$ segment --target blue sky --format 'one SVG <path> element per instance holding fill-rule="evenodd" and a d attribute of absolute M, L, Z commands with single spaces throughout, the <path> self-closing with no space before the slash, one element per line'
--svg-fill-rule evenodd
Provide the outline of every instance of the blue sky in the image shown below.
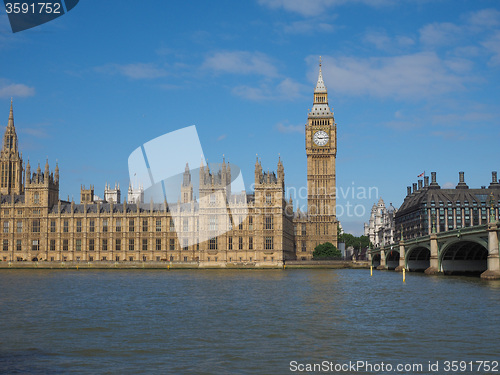
<path fill-rule="evenodd" d="M 79 199 L 80 184 L 93 184 L 100 196 L 106 183 L 120 182 L 123 191 L 128 184 L 127 158 L 134 149 L 157 136 L 191 125 L 196 125 L 205 156 L 211 162 L 219 162 L 223 156 L 241 168 L 247 187 L 252 183 L 256 153 L 261 158 L 264 169 L 275 170 L 279 154 L 284 163 L 286 187 L 298 190 L 306 185 L 306 159 L 304 147 L 304 126 L 312 100 L 318 69 L 318 56 L 323 56 L 323 74 L 338 127 L 337 187 L 341 193 L 338 202 L 344 212 L 340 219 L 346 231 L 359 235 L 377 196 L 363 196 L 362 191 L 374 186 L 385 202 L 400 207 L 408 186 L 417 181 L 418 173 L 436 171 L 441 186 L 455 186 L 462 170 L 470 187 L 489 185 L 492 170 L 500 170 L 499 150 L 500 32 L 500 2 L 493 0 L 351 0 L 280 0 L 149 2 L 85 0 L 66 15 L 38 27 L 12 35 L 4 9 L 0 12 L 0 126 L 7 125 L 10 97 L 14 97 L 15 122 L 24 159 L 29 158 L 32 166 L 48 158 L 52 170 L 57 159 L 61 172 L 60 196 Z M 346 213 L 347 204 L 358 207 L 357 215 Z M 304 207 L 306 199 L 296 199 L 296 204 Z"/>

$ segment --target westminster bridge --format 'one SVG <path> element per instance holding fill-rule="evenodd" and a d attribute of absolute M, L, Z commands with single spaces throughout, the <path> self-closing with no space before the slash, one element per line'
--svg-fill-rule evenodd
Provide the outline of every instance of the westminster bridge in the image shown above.
<path fill-rule="evenodd" d="M 422 237 L 398 241 L 400 242 L 369 250 L 368 255 L 372 265 L 378 269 L 386 269 L 400 271 L 404 269 L 410 271 L 424 271 L 428 274 L 442 273 L 446 274 L 459 273 L 480 273 L 482 278 L 491 279 L 500 279 L 499 241 L 500 223 L 493 223 L 461 228 L 453 230 L 430 234 Z"/>

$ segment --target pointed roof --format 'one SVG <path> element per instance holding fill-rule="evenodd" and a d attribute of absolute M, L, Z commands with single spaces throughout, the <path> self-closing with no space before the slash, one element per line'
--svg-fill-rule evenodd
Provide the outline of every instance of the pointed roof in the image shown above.
<path fill-rule="evenodd" d="M 323 80 L 321 66 L 322 66 L 321 61 L 321 57 L 320 55 L 319 66 L 319 73 L 317 82 L 316 87 L 314 92 L 317 93 L 327 93 L 327 89 L 325 85 Z"/>
<path fill-rule="evenodd" d="M 13 109 L 13 99 L 11 97 L 10 114 L 9 112 L 8 126 L 6 127 L 10 128 L 8 127 L 14 128 L 14 124 Z"/>
<path fill-rule="evenodd" d="M 321 58 L 320 58 L 318 79 L 316 87 L 314 91 L 314 102 L 313 106 L 308 115 L 309 118 L 329 118 L 334 115 L 328 104 L 328 96 L 326 87 L 323 80 L 321 66 Z"/>

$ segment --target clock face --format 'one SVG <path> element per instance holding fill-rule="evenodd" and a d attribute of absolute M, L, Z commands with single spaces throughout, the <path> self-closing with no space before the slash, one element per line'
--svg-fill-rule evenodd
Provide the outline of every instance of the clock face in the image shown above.
<path fill-rule="evenodd" d="M 324 131 L 318 131 L 314 134 L 313 139 L 314 143 L 319 146 L 323 146 L 327 144 L 329 140 L 329 134 Z"/>

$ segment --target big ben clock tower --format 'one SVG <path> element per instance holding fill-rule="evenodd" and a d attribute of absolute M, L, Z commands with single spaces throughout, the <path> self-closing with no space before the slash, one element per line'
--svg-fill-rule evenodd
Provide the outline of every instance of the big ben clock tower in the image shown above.
<path fill-rule="evenodd" d="M 308 121 L 305 127 L 305 134 L 307 161 L 308 201 L 307 250 L 311 255 L 317 245 L 328 241 L 337 246 L 336 191 L 336 171 L 335 166 L 337 146 L 336 142 L 337 138 L 336 126 L 333 113 L 328 106 L 328 98 L 327 89 L 323 81 L 320 58 L 318 79 L 314 93 L 314 104 L 308 115 Z"/>

